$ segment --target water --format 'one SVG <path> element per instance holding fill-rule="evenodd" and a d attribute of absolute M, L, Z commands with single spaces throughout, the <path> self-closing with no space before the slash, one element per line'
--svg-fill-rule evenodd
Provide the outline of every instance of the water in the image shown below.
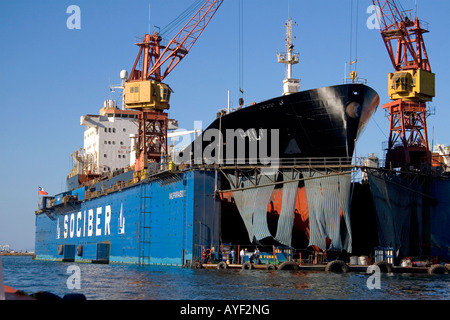
<path fill-rule="evenodd" d="M 380 274 L 380 289 L 368 289 L 367 284 L 368 274 L 351 272 L 347 273 L 330 273 L 311 271 L 232 270 L 185 269 L 176 267 L 112 265 L 63 263 L 59 262 L 36 261 L 28 256 L 2 256 L 5 284 L 28 293 L 47 291 L 62 296 L 69 293 L 83 293 L 88 300 L 450 300 L 450 275 L 406 274 Z M 80 289 L 68 289 L 67 280 L 74 272 L 67 272 L 70 266 L 80 267 Z"/>

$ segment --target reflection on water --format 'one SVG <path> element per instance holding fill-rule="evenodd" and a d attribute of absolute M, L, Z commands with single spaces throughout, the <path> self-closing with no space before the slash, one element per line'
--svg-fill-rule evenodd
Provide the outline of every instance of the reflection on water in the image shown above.
<path fill-rule="evenodd" d="M 381 288 L 369 290 L 366 284 L 369 275 L 362 273 L 330 273 L 311 271 L 230 270 L 183 269 L 176 267 L 107 265 L 93 264 L 76 264 L 80 269 L 81 290 L 70 290 L 67 286 L 67 280 L 70 275 L 66 270 L 73 263 L 35 261 L 28 257 L 3 257 L 5 283 L 30 294 L 40 291 L 49 291 L 60 296 L 70 293 L 82 293 L 90 300 L 108 300 L 112 299 L 133 300 L 264 300 L 388 300 L 398 299 L 407 300 L 448 300 L 450 296 L 449 289 L 450 275 L 409 274 L 381 274 Z"/>

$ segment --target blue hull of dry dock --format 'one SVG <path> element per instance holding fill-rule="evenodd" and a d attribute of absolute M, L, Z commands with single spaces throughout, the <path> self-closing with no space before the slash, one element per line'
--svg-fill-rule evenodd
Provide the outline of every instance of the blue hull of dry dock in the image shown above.
<path fill-rule="evenodd" d="M 450 209 L 448 199 L 450 192 L 450 180 L 448 174 L 434 176 L 430 174 L 426 175 L 415 172 L 401 171 L 397 172 L 388 170 L 382 171 L 375 170 L 369 176 L 369 183 L 375 207 L 380 247 L 392 247 L 396 255 L 397 260 L 410 256 L 421 257 L 436 257 L 444 261 L 450 261 L 450 235 L 448 231 L 450 226 Z"/>
<path fill-rule="evenodd" d="M 45 260 L 110 263 L 173 265 L 182 266 L 199 258 L 202 245 L 218 245 L 219 233 L 219 205 L 214 196 L 214 172 L 196 170 L 176 174 L 172 173 L 167 176 L 158 178 L 93 198 L 80 201 L 74 209 L 64 213 L 49 209 L 36 212 L 36 259 Z"/>

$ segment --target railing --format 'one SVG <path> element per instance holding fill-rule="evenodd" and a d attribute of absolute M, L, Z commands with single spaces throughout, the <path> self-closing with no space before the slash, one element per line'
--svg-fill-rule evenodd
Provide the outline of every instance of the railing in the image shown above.
<path fill-rule="evenodd" d="M 367 84 L 367 79 L 363 78 L 361 78 L 357 77 L 353 79 L 351 78 L 344 78 L 344 84 Z"/>
<path fill-rule="evenodd" d="M 313 167 L 347 167 L 352 165 L 353 158 L 349 157 L 313 157 L 309 158 L 239 158 L 225 159 L 219 163 L 210 163 L 207 161 L 200 163 L 197 161 L 187 167 L 194 168 L 215 168 L 240 167 Z"/>
<path fill-rule="evenodd" d="M 144 180 L 160 179 L 166 177 L 166 173 L 175 175 L 186 170 L 198 169 L 203 170 L 227 170 L 254 169 L 259 170 L 267 168 L 270 169 L 308 169 L 319 171 L 341 172 L 341 168 L 345 171 L 351 168 L 353 173 L 361 169 L 366 170 L 372 167 L 376 168 L 380 168 L 384 167 L 384 159 L 378 159 L 378 165 L 369 166 L 364 162 L 369 158 L 366 156 L 362 157 L 321 157 L 299 158 L 267 158 L 263 159 L 259 158 L 241 158 L 225 159 L 219 163 L 208 163 L 205 158 L 203 162 L 198 161 L 190 164 L 183 163 L 179 164 L 168 161 L 161 163 L 150 163 L 140 178 L 127 181 L 120 181 L 106 190 L 86 191 L 86 198 L 92 198 L 123 189 L 134 185 Z"/>

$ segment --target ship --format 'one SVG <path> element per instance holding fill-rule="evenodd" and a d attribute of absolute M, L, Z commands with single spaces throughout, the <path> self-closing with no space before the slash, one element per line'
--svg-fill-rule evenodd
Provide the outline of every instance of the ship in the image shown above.
<path fill-rule="evenodd" d="M 352 157 L 356 140 L 377 107 L 379 99 L 376 91 L 363 84 L 344 84 L 299 92 L 268 100 L 220 117 L 213 122 L 205 131 L 212 130 L 217 133 L 218 140 L 222 139 L 223 150 L 221 153 L 223 160 L 212 154 L 213 164 L 219 163 L 223 178 L 219 190 L 223 206 L 227 208 L 222 210 L 222 237 L 228 242 L 237 242 L 233 226 L 242 225 L 239 221 L 244 221 L 247 229 L 238 239 L 244 243 L 256 242 L 305 248 L 312 245 L 325 249 L 342 250 L 340 229 L 345 229 L 345 233 L 350 237 L 350 204 Z M 262 156 L 255 152 L 251 155 L 251 143 L 264 150 Z M 204 151 L 212 143 L 204 137 L 201 145 Z M 314 241 L 310 240 L 311 217 L 314 217 L 313 230 Z M 263 202 L 258 214 L 254 207 L 259 201 Z M 238 145 L 247 146 L 239 155 Z M 350 242 L 344 249 L 351 251 Z M 247 186 L 260 187 L 256 191 Z M 290 199 L 285 199 L 286 193 L 290 193 Z M 228 157 L 227 152 L 238 156 Z M 330 219 L 338 225 L 331 226 Z M 330 230 L 321 230 L 322 226 Z M 265 151 L 269 149 L 270 157 Z M 284 219 L 287 223 L 282 226 Z"/>
<path fill-rule="evenodd" d="M 292 66 L 299 61 L 293 50 L 291 33 L 292 21 L 287 22 L 286 54 L 278 54 L 278 61 L 286 65 L 286 74 L 283 84 L 283 95 L 245 106 L 242 102 L 236 110 L 220 111 L 214 120 L 181 152 L 165 149 L 166 139 L 176 135 L 176 131 L 168 132 L 176 129 L 176 120 L 169 120 L 166 113 L 141 111 L 142 101 L 133 99 L 147 87 L 159 94 L 161 109 L 168 109 L 168 97 L 172 91 L 169 86 L 157 81 L 143 79 L 143 72 L 136 69 L 121 74 L 124 97 L 122 108 L 118 108 L 114 101 L 106 101 L 98 114 L 81 116 L 80 125 L 85 126 L 84 147 L 73 154 L 74 167 L 67 177 L 67 191 L 51 196 L 41 196 L 36 214 L 35 259 L 58 261 L 155 265 L 193 266 L 211 252 L 225 252 L 225 248 L 261 245 L 271 248 L 288 248 L 291 253 L 298 249 L 352 251 L 352 230 L 350 221 L 352 158 L 357 140 L 378 106 L 379 96 L 371 87 L 355 81 L 300 92 L 299 80 L 292 77 Z M 140 125 L 147 116 L 152 117 L 151 139 L 141 139 L 145 134 Z M 155 38 L 147 34 L 139 46 L 147 50 Z"/>

